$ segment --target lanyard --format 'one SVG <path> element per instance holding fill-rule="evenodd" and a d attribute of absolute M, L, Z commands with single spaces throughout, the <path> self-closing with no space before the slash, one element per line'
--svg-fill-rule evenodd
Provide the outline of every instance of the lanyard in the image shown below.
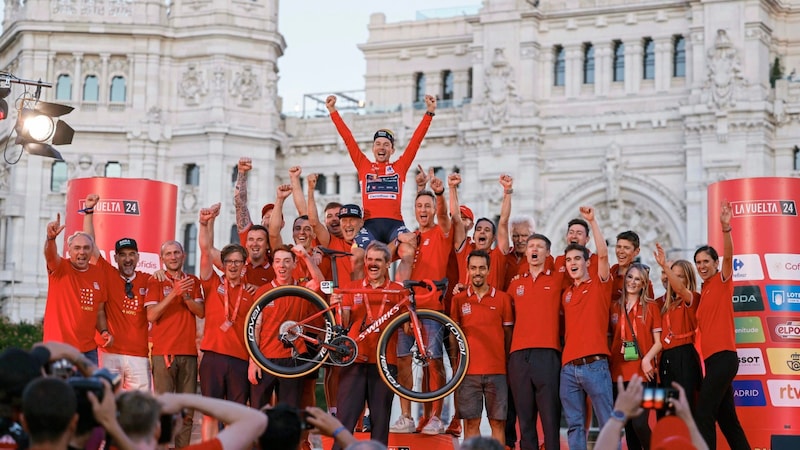
<path fill-rule="evenodd" d="M 621 340 L 626 341 L 625 324 L 627 321 L 632 327 L 632 335 L 634 339 L 637 332 L 636 324 L 636 320 L 638 315 L 639 305 L 638 300 L 630 311 L 634 313 L 634 319 L 631 323 L 628 313 L 626 304 L 621 304 L 622 308 L 624 315 L 625 313 L 626 320 L 621 322 Z"/>
<path fill-rule="evenodd" d="M 240 283 L 239 288 L 240 286 L 239 294 L 235 303 L 233 312 L 232 317 L 230 314 L 229 293 L 232 288 L 228 281 L 226 277 L 224 283 L 225 288 L 224 299 L 224 308 L 226 321 L 233 323 L 237 317 L 242 298 L 244 292 L 243 283 Z"/>
<path fill-rule="evenodd" d="M 372 313 L 372 309 L 369 303 L 369 293 L 365 294 L 362 294 L 363 296 L 362 302 L 366 310 L 367 315 L 365 316 L 371 325 L 375 320 Z M 388 295 L 384 294 L 379 311 L 377 317 L 382 317 L 385 307 L 388 302 Z M 381 288 L 385 288 L 386 284 L 385 282 L 383 287 Z M 366 287 L 366 281 L 363 286 Z M 359 295 L 358 293 L 354 295 Z"/>
<path fill-rule="evenodd" d="M 691 330 L 688 332 L 676 335 L 672 331 L 670 316 L 672 312 L 676 311 L 680 308 L 684 308 L 683 309 L 685 317 L 688 311 L 686 305 L 682 304 L 669 309 L 663 318 L 668 332 L 667 337 L 671 339 L 672 338 L 679 339 L 689 337 L 695 334 L 694 330 Z M 681 303 L 684 303 L 681 299 Z M 686 322 L 688 325 L 688 320 Z M 666 342 L 669 343 L 669 341 Z"/>

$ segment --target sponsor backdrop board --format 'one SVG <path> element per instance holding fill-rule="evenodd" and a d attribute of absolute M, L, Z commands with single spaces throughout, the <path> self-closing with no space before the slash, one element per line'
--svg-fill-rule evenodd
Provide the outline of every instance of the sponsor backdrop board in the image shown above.
<path fill-rule="evenodd" d="M 797 236 L 800 225 L 797 208 L 800 201 L 800 178 L 750 178 L 729 180 L 712 184 L 708 190 L 709 219 L 708 224 L 709 243 L 721 253 L 723 249 L 721 228 L 718 220 L 721 202 L 728 199 L 732 205 L 732 235 L 734 242 L 734 292 L 732 301 L 734 312 L 739 370 L 733 386 L 738 415 L 752 447 L 758 449 L 769 449 L 774 436 L 787 435 L 800 436 L 800 345 L 800 240 Z M 718 432 L 718 448 L 727 448 L 725 438 Z"/>
<path fill-rule="evenodd" d="M 66 216 L 61 218 L 66 227 L 64 233 L 64 252 L 66 257 L 66 238 L 76 231 L 82 230 L 84 215 L 78 211 L 84 208 L 84 202 L 87 195 L 94 193 L 100 195 L 100 200 L 94 211 L 94 224 L 96 240 L 102 255 L 112 264 L 116 266 L 114 259 L 114 243 L 125 236 L 137 241 L 140 258 L 137 270 L 151 273 L 160 268 L 160 246 L 164 241 L 174 239 L 176 226 L 177 186 L 153 180 L 139 179 L 93 177 L 70 180 L 67 187 L 66 202 Z"/>

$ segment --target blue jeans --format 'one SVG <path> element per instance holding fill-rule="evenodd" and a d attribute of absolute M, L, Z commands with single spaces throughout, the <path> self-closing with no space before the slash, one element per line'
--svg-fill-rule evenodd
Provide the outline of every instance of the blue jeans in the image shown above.
<path fill-rule="evenodd" d="M 83 353 L 84 356 L 91 361 L 96 365 L 98 365 L 98 351 L 96 348 L 93 350 L 91 350 Z"/>
<path fill-rule="evenodd" d="M 612 384 L 607 359 L 602 359 L 583 365 L 566 364 L 561 368 L 559 393 L 568 429 L 568 442 L 570 450 L 578 450 L 587 448 L 585 424 L 586 406 L 585 398 L 587 394 L 591 399 L 593 408 L 598 419 L 601 428 L 610 417 L 613 406 Z"/>

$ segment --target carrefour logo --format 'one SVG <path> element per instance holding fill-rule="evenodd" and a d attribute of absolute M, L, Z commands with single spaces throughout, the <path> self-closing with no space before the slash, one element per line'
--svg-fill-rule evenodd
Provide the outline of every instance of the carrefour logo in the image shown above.
<path fill-rule="evenodd" d="M 770 309 L 774 311 L 779 311 L 800 312 L 800 286 L 792 285 L 767 285 L 766 288 L 767 295 L 769 302 Z"/>
<path fill-rule="evenodd" d="M 735 286 L 732 298 L 733 307 L 735 312 L 762 311 L 764 310 L 763 300 L 760 288 L 757 286 Z"/>
<path fill-rule="evenodd" d="M 764 275 L 760 258 L 758 254 L 744 254 L 742 255 L 734 255 L 732 263 L 734 271 L 733 277 L 735 281 L 762 280 L 764 279 Z"/>
<path fill-rule="evenodd" d="M 766 254 L 764 255 L 768 270 L 769 276 L 772 280 L 783 280 L 800 281 L 800 254 Z"/>
<path fill-rule="evenodd" d="M 762 375 L 766 374 L 766 368 L 764 363 L 763 356 L 760 349 L 756 348 L 737 348 L 738 359 L 739 363 L 738 375 Z"/>
<path fill-rule="evenodd" d="M 738 344 L 761 343 L 765 342 L 765 338 L 760 318 L 756 317 L 734 317 L 736 342 Z"/>
<path fill-rule="evenodd" d="M 735 406 L 766 406 L 766 397 L 764 393 L 763 386 L 760 380 L 733 380 L 733 387 Z"/>

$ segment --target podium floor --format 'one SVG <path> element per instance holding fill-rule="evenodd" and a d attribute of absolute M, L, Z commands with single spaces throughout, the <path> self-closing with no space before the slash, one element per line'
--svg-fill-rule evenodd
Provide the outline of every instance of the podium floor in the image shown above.
<path fill-rule="evenodd" d="M 443 434 L 432 436 L 419 433 L 401 434 L 390 433 L 388 446 L 389 450 L 453 450 L 459 448 L 459 440 L 448 434 Z M 330 450 L 333 445 L 333 438 L 322 437 L 323 450 Z M 359 432 L 353 435 L 359 440 L 370 440 L 370 434 Z"/>

